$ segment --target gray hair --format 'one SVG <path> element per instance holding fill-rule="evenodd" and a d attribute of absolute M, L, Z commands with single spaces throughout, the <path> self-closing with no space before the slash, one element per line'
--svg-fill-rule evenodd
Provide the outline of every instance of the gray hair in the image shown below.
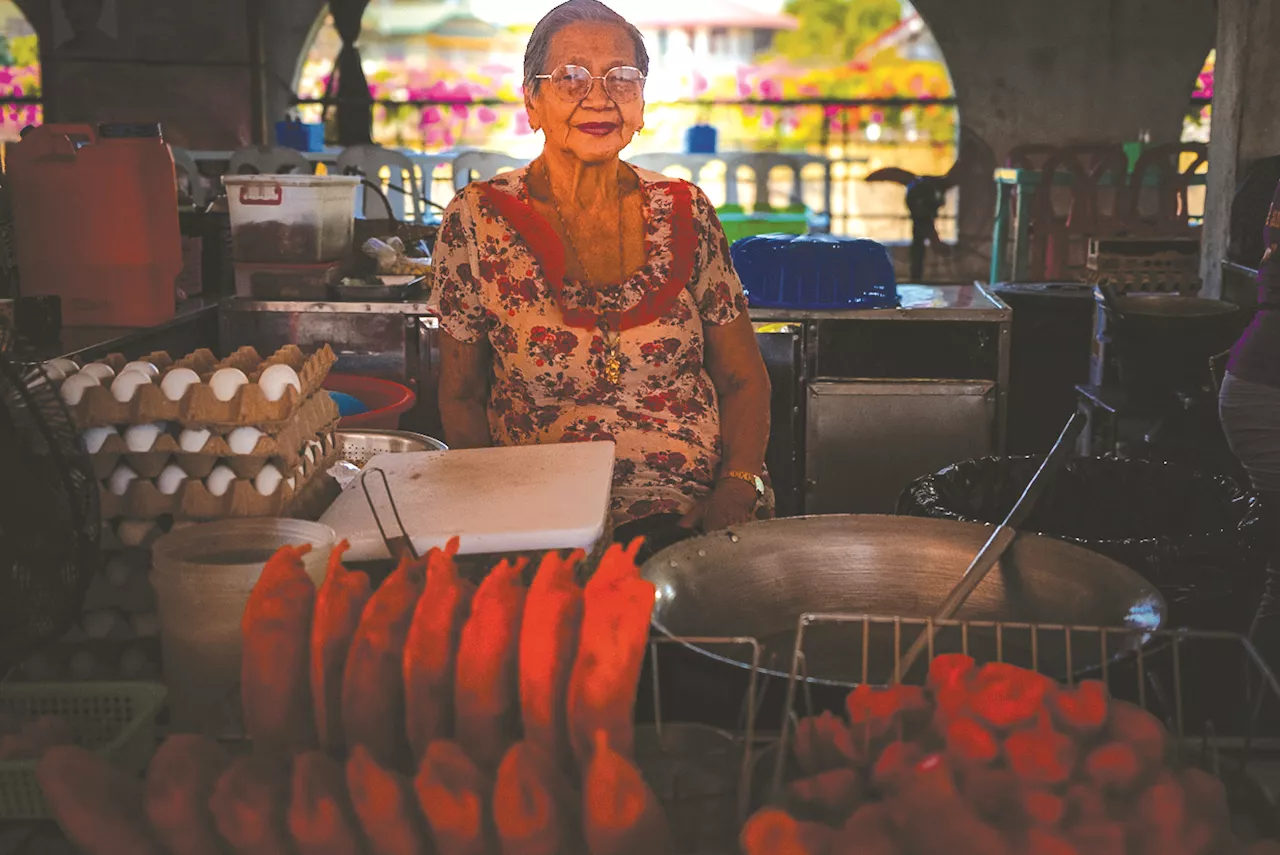
<path fill-rule="evenodd" d="M 536 92 L 539 82 L 537 75 L 544 74 L 552 39 L 558 32 L 570 25 L 584 22 L 613 24 L 622 28 L 633 43 L 636 57 L 636 67 L 647 76 L 649 69 L 649 56 L 641 33 L 634 25 L 599 0 L 568 0 L 549 11 L 536 25 L 528 41 L 524 55 L 523 66 L 525 92 L 530 95 Z"/>

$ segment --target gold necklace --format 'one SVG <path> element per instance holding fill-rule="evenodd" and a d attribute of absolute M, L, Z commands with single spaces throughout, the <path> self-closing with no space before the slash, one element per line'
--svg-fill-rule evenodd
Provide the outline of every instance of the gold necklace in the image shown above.
<path fill-rule="evenodd" d="M 618 323 L 611 323 L 603 313 L 600 328 L 604 343 L 603 372 L 606 379 L 612 385 L 619 385 L 621 378 L 621 330 L 617 329 Z M 566 244 L 578 268 L 586 275 L 586 270 L 572 234 L 558 206 L 545 157 L 541 162 L 541 170 L 547 185 L 549 201 L 561 231 L 565 235 Z M 619 269 L 618 282 L 622 281 L 626 272 L 622 188 L 618 187 L 618 249 Z"/>

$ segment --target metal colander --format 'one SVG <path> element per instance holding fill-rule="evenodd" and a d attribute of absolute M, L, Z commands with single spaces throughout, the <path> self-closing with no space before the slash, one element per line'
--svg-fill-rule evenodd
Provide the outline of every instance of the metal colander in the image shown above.
<path fill-rule="evenodd" d="M 362 468 L 372 457 L 385 453 L 401 453 L 440 450 L 448 450 L 447 446 L 439 440 L 422 434 L 397 430 L 368 429 L 356 431 L 339 430 L 336 432 L 338 448 L 342 459 Z"/>

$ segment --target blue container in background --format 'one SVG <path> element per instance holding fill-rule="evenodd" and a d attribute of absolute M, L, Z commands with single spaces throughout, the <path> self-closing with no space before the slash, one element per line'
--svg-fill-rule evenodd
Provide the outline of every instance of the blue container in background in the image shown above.
<path fill-rule="evenodd" d="M 818 234 L 812 235 L 768 234 L 742 238 L 731 246 L 731 256 L 752 307 L 788 309 L 855 309 L 894 308 L 900 305 L 892 261 L 886 248 L 873 240 Z"/>
<path fill-rule="evenodd" d="M 718 130 L 712 125 L 698 124 L 687 129 L 685 136 L 685 150 L 687 154 L 716 154 L 718 145 Z"/>
<path fill-rule="evenodd" d="M 304 152 L 321 152 L 324 148 L 324 128 L 322 124 L 306 124 L 298 121 L 286 119 L 275 124 L 276 140 L 278 145 Z"/>

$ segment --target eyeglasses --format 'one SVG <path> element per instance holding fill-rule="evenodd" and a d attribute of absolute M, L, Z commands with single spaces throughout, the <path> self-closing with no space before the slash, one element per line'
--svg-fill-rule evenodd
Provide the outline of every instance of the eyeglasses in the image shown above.
<path fill-rule="evenodd" d="M 535 79 L 550 81 L 553 91 L 563 100 L 580 103 L 588 96 L 595 81 L 600 80 L 608 97 L 616 103 L 624 103 L 636 100 L 641 96 L 646 77 L 639 69 L 627 66 L 613 67 L 603 76 L 593 76 L 588 69 L 575 65 L 562 65 L 550 74 L 537 75 Z"/>

